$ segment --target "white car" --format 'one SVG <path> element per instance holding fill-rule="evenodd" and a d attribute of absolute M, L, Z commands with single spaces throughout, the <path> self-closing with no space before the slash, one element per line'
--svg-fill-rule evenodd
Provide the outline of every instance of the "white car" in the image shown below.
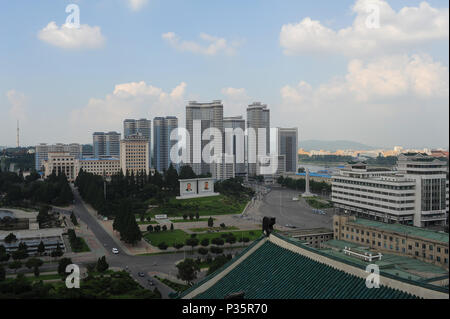
<path fill-rule="evenodd" d="M 118 254 L 119 252 L 120 251 L 116 248 L 112 248 L 112 253 L 114 254 Z"/>

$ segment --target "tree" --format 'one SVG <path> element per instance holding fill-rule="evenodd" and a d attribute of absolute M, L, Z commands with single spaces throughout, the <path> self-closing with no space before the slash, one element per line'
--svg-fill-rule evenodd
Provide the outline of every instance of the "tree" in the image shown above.
<path fill-rule="evenodd" d="M 148 226 L 147 227 L 147 231 L 149 232 L 153 232 L 153 227 L 154 226 L 150 225 Z"/>
<path fill-rule="evenodd" d="M 0 245 L 0 262 L 5 262 L 9 260 L 10 256 L 7 252 L 5 247 L 2 245 Z"/>
<path fill-rule="evenodd" d="M 38 254 L 41 255 L 45 253 L 45 246 L 43 242 L 44 241 L 40 241 L 40 242 L 37 249 Z"/>
<path fill-rule="evenodd" d="M 22 267 L 22 262 L 18 260 L 14 261 L 10 263 L 9 262 L 8 268 L 13 269 L 15 273 L 17 270 L 18 269 Z"/>
<path fill-rule="evenodd" d="M 161 242 L 158 246 L 158 248 L 162 250 L 166 250 L 168 247 L 168 246 L 165 242 Z"/>
<path fill-rule="evenodd" d="M 162 226 L 162 231 L 167 231 L 167 226 L 165 225 Z"/>
<path fill-rule="evenodd" d="M 209 238 L 204 238 L 203 240 L 202 238 L 201 244 L 203 247 L 207 247 L 208 246 L 210 242 Z"/>
<path fill-rule="evenodd" d="M 196 246 L 198 245 L 199 241 L 197 238 L 188 238 L 186 241 L 186 245 L 189 246 L 193 247 L 192 248 L 192 249 Z"/>
<path fill-rule="evenodd" d="M 208 222 L 208 227 L 213 227 L 214 223 L 213 218 L 211 217 L 209 217 Z"/>
<path fill-rule="evenodd" d="M 177 243 L 173 244 L 173 247 L 177 249 L 178 250 L 184 247 L 184 244 L 182 243 Z"/>
<path fill-rule="evenodd" d="M 183 219 L 185 220 L 189 217 L 188 216 L 185 212 L 183 215 Z"/>
<path fill-rule="evenodd" d="M 211 253 L 216 254 L 221 254 L 223 251 L 223 249 L 219 247 L 215 246 L 211 246 L 210 249 Z"/>
<path fill-rule="evenodd" d="M 170 231 L 173 231 L 174 230 L 174 226 L 172 222 L 170 228 Z"/>
<path fill-rule="evenodd" d="M 72 220 L 73 225 L 76 225 L 74 226 L 78 225 L 78 221 L 74 213 L 72 212 L 70 216 L 71 222 Z"/>
<path fill-rule="evenodd" d="M 106 257 L 104 255 L 103 257 L 99 258 L 97 262 L 96 268 L 98 272 L 102 273 L 106 271 L 109 267 L 109 265 L 106 261 Z"/>
<path fill-rule="evenodd" d="M 189 219 L 192 220 L 194 219 L 194 214 L 193 213 L 189 213 Z"/>
<path fill-rule="evenodd" d="M 220 226 L 222 228 L 226 228 L 226 227 L 225 223 L 221 223 Z"/>
<path fill-rule="evenodd" d="M 72 264 L 72 260 L 69 258 L 63 258 L 59 261 L 58 268 L 58 274 L 62 276 L 65 279 L 68 274 L 67 272 L 66 274 L 66 267 L 71 264 Z"/>
<path fill-rule="evenodd" d="M 195 215 L 195 216 L 198 221 L 200 217 L 198 211 L 197 211 Z"/>
<path fill-rule="evenodd" d="M 41 267 L 43 265 L 43 261 L 41 259 L 35 258 L 31 258 L 26 261 L 25 266 L 29 269 L 37 267 Z"/>
<path fill-rule="evenodd" d="M 178 272 L 178 273 L 177 277 L 182 280 L 188 282 L 186 283 L 190 285 L 192 281 L 196 279 L 197 278 L 197 274 L 200 269 L 198 264 L 192 259 L 187 259 L 177 264 Z"/>
<path fill-rule="evenodd" d="M 221 238 L 213 238 L 211 242 L 212 244 L 220 246 L 224 245 L 224 240 Z"/>
<path fill-rule="evenodd" d="M 35 266 L 34 269 L 34 275 L 35 277 L 39 277 L 40 273 L 39 267 Z"/>
<path fill-rule="evenodd" d="M 17 237 L 12 233 L 8 234 L 4 239 L 4 242 L 9 244 L 13 242 L 17 241 Z"/>
<path fill-rule="evenodd" d="M 230 244 L 231 245 L 235 243 L 236 241 L 236 237 L 234 236 L 229 236 L 226 238 L 226 242 Z"/>
<path fill-rule="evenodd" d="M 182 165 L 180 169 L 179 179 L 188 179 L 197 178 L 197 176 L 194 172 L 191 166 L 187 165 Z"/>
<path fill-rule="evenodd" d="M 199 254 L 204 255 L 206 255 L 208 253 L 208 249 L 203 247 L 202 247 L 198 249 Z"/>
<path fill-rule="evenodd" d="M 3 266 L 0 265 L 0 282 L 4 281 L 6 278 L 6 271 Z"/>

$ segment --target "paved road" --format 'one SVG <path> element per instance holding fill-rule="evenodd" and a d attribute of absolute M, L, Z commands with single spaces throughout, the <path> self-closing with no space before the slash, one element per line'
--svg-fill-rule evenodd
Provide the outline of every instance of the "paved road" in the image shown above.
<path fill-rule="evenodd" d="M 313 212 L 313 211 L 303 200 L 295 201 L 291 199 L 298 196 L 300 192 L 280 187 L 271 187 L 271 191 L 264 196 L 259 202 L 255 204 L 255 209 L 248 210 L 248 216 L 251 218 L 259 219 L 265 216 L 272 216 L 276 218 L 276 224 L 280 226 L 284 226 L 288 224 L 301 228 L 316 228 L 321 227 L 332 228 L 332 214 L 329 210 L 326 215 L 321 215 Z"/>
<path fill-rule="evenodd" d="M 96 218 L 87 211 L 77 190 L 73 190 L 75 201 L 73 211 L 76 217 L 86 224 L 98 240 L 102 247 L 95 251 L 96 257 L 88 261 L 84 260 L 80 263 L 85 264 L 92 262 L 96 262 L 96 259 L 104 255 L 106 256 L 108 264 L 112 267 L 116 267 L 128 270 L 134 279 L 147 289 L 152 289 L 156 286 L 161 293 L 164 298 L 168 298 L 168 294 L 174 290 L 148 275 L 149 273 L 156 272 L 160 272 L 174 276 L 176 276 L 177 270 L 175 266 L 176 262 L 184 258 L 184 253 L 147 256 L 139 256 L 129 255 L 125 252 L 121 251 L 116 255 L 111 252 L 112 248 L 118 246 L 114 239 L 104 229 Z M 151 278 L 155 284 L 155 286 L 150 286 L 147 281 Z M 143 272 L 146 277 L 139 277 L 138 272 Z M 76 258 L 73 258 L 75 263 Z"/>

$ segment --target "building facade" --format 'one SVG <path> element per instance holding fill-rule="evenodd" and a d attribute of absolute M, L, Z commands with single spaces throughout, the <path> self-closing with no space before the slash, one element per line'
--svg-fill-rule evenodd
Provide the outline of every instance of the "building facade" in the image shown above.
<path fill-rule="evenodd" d="M 448 167 L 446 162 L 434 158 L 426 154 L 418 153 L 407 153 L 398 155 L 397 167 L 397 171 L 406 177 L 414 180 L 416 184 L 415 203 L 414 225 L 420 227 L 425 227 L 439 225 L 446 225 L 448 217 L 448 213 L 446 200 L 448 199 L 447 176 Z"/>
<path fill-rule="evenodd" d="M 75 180 L 81 168 L 85 172 L 97 175 L 104 176 L 111 176 L 119 173 L 121 169 L 120 162 L 120 158 L 83 158 L 75 161 Z"/>
<path fill-rule="evenodd" d="M 278 155 L 285 155 L 285 172 L 288 173 L 293 173 L 293 174 L 297 173 L 298 161 L 298 128 L 277 128 L 277 145 Z"/>
<path fill-rule="evenodd" d="M 448 270 L 448 259 L 449 237 L 447 233 L 439 232 L 416 227 L 397 224 L 388 224 L 352 216 L 342 215 L 336 215 L 333 217 L 334 237 L 336 239 L 356 243 L 378 251 L 408 256 L 444 267 Z"/>
<path fill-rule="evenodd" d="M 228 155 L 233 155 L 234 157 L 235 175 L 243 177 L 246 176 L 247 171 L 245 158 L 246 154 L 245 145 L 245 133 L 246 129 L 245 120 L 242 116 L 237 116 L 233 117 L 224 117 L 225 146 L 225 153 Z"/>
<path fill-rule="evenodd" d="M 140 134 L 136 134 L 127 137 L 120 142 L 120 166 L 122 171 L 124 175 L 133 173 L 135 175 L 144 172 L 148 175 L 150 172 L 150 168 L 149 151 L 150 147 L 148 139 Z"/>
<path fill-rule="evenodd" d="M 76 157 L 67 152 L 49 152 L 47 160 L 43 160 L 44 174 L 45 179 L 53 173 L 57 175 L 64 174 L 67 178 L 69 182 L 75 181 L 77 174 L 75 161 L 76 163 Z"/>
<path fill-rule="evenodd" d="M 389 223 L 413 224 L 415 211 L 415 204 L 416 184 L 414 180 L 401 175 L 397 175 L 395 171 L 385 168 L 371 168 L 363 163 L 350 163 L 345 168 L 340 170 L 337 174 L 332 176 L 332 200 L 335 207 L 344 212 L 367 218 Z"/>
<path fill-rule="evenodd" d="M 77 143 L 67 144 L 63 144 L 61 143 L 49 145 L 44 143 L 41 143 L 35 147 L 35 168 L 37 172 L 43 170 L 43 161 L 48 160 L 48 154 L 53 152 L 53 153 L 57 152 L 62 153 L 68 153 L 76 158 L 82 158 L 82 145 Z"/>
<path fill-rule="evenodd" d="M 257 160 L 258 156 L 270 154 L 270 111 L 267 107 L 267 105 L 260 102 L 255 102 L 247 107 L 247 112 L 247 144 L 246 148 L 247 152 L 248 172 L 249 176 L 253 176 L 257 175 Z M 265 134 L 265 141 L 262 137 L 261 134 Z"/>
<path fill-rule="evenodd" d="M 93 156 L 97 158 L 104 157 L 120 157 L 120 137 L 121 137 L 120 133 L 114 132 L 106 132 L 108 133 L 100 132 L 94 132 L 93 135 Z"/>
<path fill-rule="evenodd" d="M 213 146 L 216 150 L 220 148 L 219 154 L 223 153 L 224 145 L 223 132 L 224 134 L 223 105 L 220 100 L 215 100 L 210 103 L 201 103 L 194 101 L 190 101 L 186 107 L 186 129 L 189 134 L 188 149 L 189 163 L 188 164 L 192 166 L 194 172 L 198 175 L 203 175 L 211 172 L 211 158 L 202 159 L 202 152 L 209 143 L 213 143 Z M 218 140 L 216 139 L 212 142 L 209 140 L 202 140 L 202 134 L 208 129 L 216 129 L 220 132 L 222 137 Z M 200 127 L 193 127 L 197 125 Z"/>
<path fill-rule="evenodd" d="M 171 140 L 170 138 L 172 131 L 178 129 L 178 118 L 171 116 L 166 117 L 155 117 L 153 121 L 153 161 L 155 169 L 161 172 L 168 169 L 168 168 L 173 161 L 174 160 L 174 167 L 177 168 L 176 159 L 172 159 L 170 155 L 171 150 L 173 146 L 177 143 L 177 140 Z"/>
<path fill-rule="evenodd" d="M 220 154 L 222 155 L 217 156 L 215 159 L 211 164 L 211 173 L 213 178 L 217 180 L 225 180 L 233 178 L 236 176 L 235 171 L 235 160 L 234 155 Z"/>

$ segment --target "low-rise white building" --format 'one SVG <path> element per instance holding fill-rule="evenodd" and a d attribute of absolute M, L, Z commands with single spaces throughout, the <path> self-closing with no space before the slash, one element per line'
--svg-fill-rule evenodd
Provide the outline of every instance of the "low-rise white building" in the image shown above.
<path fill-rule="evenodd" d="M 399 155 L 396 170 L 384 168 L 372 168 L 363 163 L 351 163 L 332 177 L 332 199 L 334 206 L 342 211 L 359 216 L 390 223 L 395 222 L 413 225 L 418 227 L 441 226 L 447 224 L 448 208 L 448 184 L 446 163 L 435 159 L 425 154 L 413 153 Z"/>

